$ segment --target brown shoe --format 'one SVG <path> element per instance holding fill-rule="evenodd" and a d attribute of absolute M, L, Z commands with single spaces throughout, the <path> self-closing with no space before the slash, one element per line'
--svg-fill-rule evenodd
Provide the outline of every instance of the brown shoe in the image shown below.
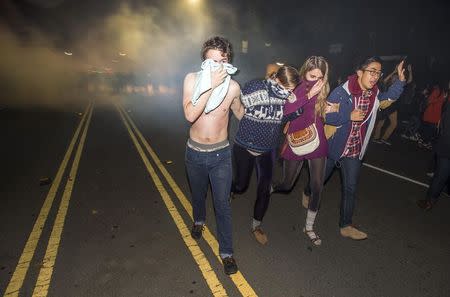
<path fill-rule="evenodd" d="M 261 228 L 260 226 L 259 226 L 252 230 L 252 232 L 255 238 L 260 244 L 265 245 L 268 241 L 267 235 L 264 232 Z"/>
<path fill-rule="evenodd" d="M 302 206 L 306 209 L 308 209 L 309 204 L 310 196 L 309 196 L 304 193 L 302 193 Z"/>
<path fill-rule="evenodd" d="M 432 209 L 433 205 L 433 203 L 429 200 L 419 200 L 418 199 L 417 204 L 419 207 L 420 208 L 427 211 Z"/>
<path fill-rule="evenodd" d="M 355 240 L 363 240 L 368 238 L 367 234 L 363 232 L 352 226 L 347 226 L 343 228 L 340 228 L 340 232 L 343 237 L 347 237 L 352 239 Z"/>

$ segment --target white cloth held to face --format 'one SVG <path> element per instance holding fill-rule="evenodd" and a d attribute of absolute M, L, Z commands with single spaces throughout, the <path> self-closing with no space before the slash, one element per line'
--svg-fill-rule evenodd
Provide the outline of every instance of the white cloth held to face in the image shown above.
<path fill-rule="evenodd" d="M 224 82 L 217 87 L 213 90 L 210 97 L 204 110 L 205 113 L 208 113 L 216 108 L 221 104 L 225 97 L 228 91 L 229 85 L 231 79 L 230 75 L 235 74 L 238 69 L 231 64 L 227 63 L 218 63 L 211 59 L 207 59 L 202 62 L 201 68 L 202 70 L 197 73 L 197 77 L 195 82 L 193 95 L 191 101 L 194 106 L 198 103 L 198 99 L 202 94 L 211 89 L 211 71 L 216 71 L 220 68 L 221 64 L 228 74 Z"/>

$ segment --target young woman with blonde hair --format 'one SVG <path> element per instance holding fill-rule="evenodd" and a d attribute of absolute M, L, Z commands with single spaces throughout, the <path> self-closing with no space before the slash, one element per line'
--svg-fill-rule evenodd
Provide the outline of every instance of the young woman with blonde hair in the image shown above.
<path fill-rule="evenodd" d="M 285 126 L 286 138 L 281 150 L 281 157 L 283 160 L 283 176 L 281 181 L 273 186 L 273 192 L 287 192 L 291 191 L 298 176 L 305 160 L 308 161 L 310 177 L 310 186 L 312 190 L 311 198 L 309 201 L 306 221 L 304 232 L 315 246 L 321 245 L 321 240 L 317 234 L 312 230 L 319 206 L 321 193 L 324 181 L 324 176 L 328 147 L 324 131 L 324 123 L 325 113 L 331 111 L 335 106 L 328 105 L 326 100 L 329 92 L 328 73 L 329 73 L 328 64 L 325 58 L 320 56 L 311 56 L 304 63 L 299 72 L 302 82 L 293 90 L 297 100 L 285 104 L 283 113 L 287 116 L 300 108 L 304 109 L 302 115 L 291 121 Z M 294 143 L 296 139 L 308 138 L 308 134 L 310 139 L 304 139 L 305 144 L 299 143 Z M 308 148 L 297 149 L 303 146 Z M 312 146 L 311 147 L 311 143 L 316 143 Z"/>

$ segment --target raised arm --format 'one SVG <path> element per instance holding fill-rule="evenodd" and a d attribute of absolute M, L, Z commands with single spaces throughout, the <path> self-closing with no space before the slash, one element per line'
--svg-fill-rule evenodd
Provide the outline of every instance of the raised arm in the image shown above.
<path fill-rule="evenodd" d="M 405 84 L 406 84 L 405 80 L 405 70 L 403 67 L 404 61 L 403 61 L 398 64 L 396 69 L 397 71 L 398 77 L 399 79 L 394 82 L 388 89 L 386 92 L 383 92 L 378 95 L 378 99 L 381 101 L 389 99 L 390 100 L 396 100 L 399 98 L 403 91 Z"/>
<path fill-rule="evenodd" d="M 193 96 L 196 77 L 196 73 L 191 73 L 187 74 L 184 81 L 183 90 L 183 108 L 185 117 L 189 122 L 193 123 L 203 114 L 204 110 L 212 91 L 224 81 L 228 73 L 221 67 L 220 69 L 211 72 L 211 88 L 200 96 L 198 101 L 195 107 L 192 103 L 192 96 Z"/>

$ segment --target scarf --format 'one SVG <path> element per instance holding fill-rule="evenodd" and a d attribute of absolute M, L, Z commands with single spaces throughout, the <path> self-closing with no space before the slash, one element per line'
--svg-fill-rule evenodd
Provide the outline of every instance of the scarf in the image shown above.
<path fill-rule="evenodd" d="M 282 99 L 286 99 L 293 93 L 290 91 L 285 89 L 281 86 L 274 80 L 269 78 L 270 79 L 267 79 L 268 84 L 271 88 L 271 89 L 276 95 L 278 97 Z"/>
<path fill-rule="evenodd" d="M 369 115 L 370 117 L 370 112 L 369 112 L 372 108 L 374 104 L 375 100 L 375 98 L 378 92 L 378 88 L 376 84 L 372 89 L 364 91 L 363 91 L 359 85 L 358 80 L 358 76 L 355 74 L 348 77 L 348 87 L 352 97 L 352 99 L 355 105 L 357 103 L 355 99 L 359 98 L 363 96 L 370 99 L 369 100 L 370 102 L 368 107 L 367 110 L 363 110 L 366 112 L 366 117 L 364 118 L 364 122 L 366 120 Z"/>
<path fill-rule="evenodd" d="M 360 109 L 365 112 L 365 117 L 362 122 L 351 122 L 351 129 L 344 150 L 343 156 L 354 158 L 358 157 L 361 152 L 363 140 L 365 137 L 367 129 L 366 121 L 371 114 L 370 112 L 372 109 L 375 102 L 375 98 L 378 91 L 376 84 L 372 89 L 363 91 L 359 85 L 357 74 L 348 77 L 348 87 L 352 97 L 353 104 L 355 109 Z"/>

